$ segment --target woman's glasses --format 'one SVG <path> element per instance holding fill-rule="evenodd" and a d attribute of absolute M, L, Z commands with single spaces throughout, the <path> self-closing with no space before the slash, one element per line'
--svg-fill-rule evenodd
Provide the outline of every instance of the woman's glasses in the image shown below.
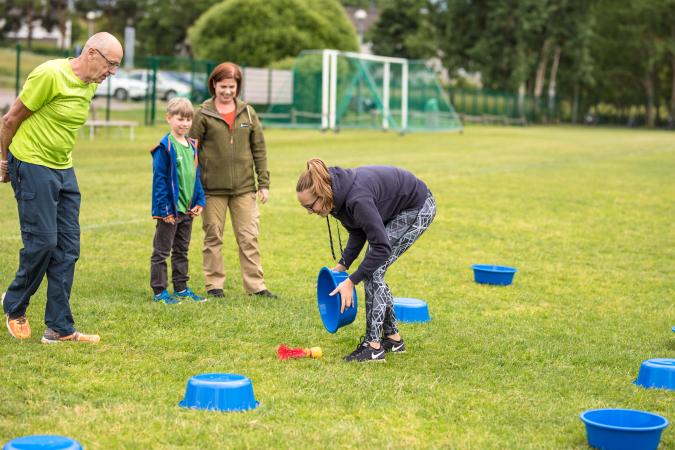
<path fill-rule="evenodd" d="M 313 208 L 316 203 L 319 199 L 318 197 L 309 205 L 303 205 L 305 204 L 301 205 L 310 212 L 314 212 Z"/>

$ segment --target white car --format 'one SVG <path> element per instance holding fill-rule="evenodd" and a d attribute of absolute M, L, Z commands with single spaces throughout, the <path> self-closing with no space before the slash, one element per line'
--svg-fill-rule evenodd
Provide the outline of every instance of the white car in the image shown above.
<path fill-rule="evenodd" d="M 159 71 L 156 74 L 156 97 L 167 101 L 176 96 L 180 96 L 189 97 L 191 92 L 191 88 L 189 84 L 177 80 Z M 144 70 L 138 70 L 131 72 L 130 77 L 135 80 L 146 83 L 151 90 L 153 85 L 151 77 L 148 77 L 148 71 Z"/>
<path fill-rule="evenodd" d="M 95 95 L 104 97 L 110 94 L 116 99 L 122 101 L 129 99 L 144 99 L 147 91 L 147 84 L 141 81 L 131 78 L 129 73 L 124 71 L 125 70 L 118 69 L 115 75 L 107 78 L 98 86 Z"/>

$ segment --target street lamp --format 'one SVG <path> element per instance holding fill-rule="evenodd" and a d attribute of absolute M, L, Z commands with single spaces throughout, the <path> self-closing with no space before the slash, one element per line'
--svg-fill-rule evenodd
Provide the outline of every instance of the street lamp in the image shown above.
<path fill-rule="evenodd" d="M 102 16 L 102 11 L 98 10 L 96 11 L 90 11 L 86 13 L 86 19 L 88 23 L 88 35 L 91 36 L 94 34 L 94 24 L 95 20 L 96 20 Z"/>
<path fill-rule="evenodd" d="M 359 40 L 359 45 L 363 47 L 364 40 L 365 22 L 369 14 L 363 9 L 357 9 L 354 13 L 354 18 L 357 24 L 357 28 Z"/>

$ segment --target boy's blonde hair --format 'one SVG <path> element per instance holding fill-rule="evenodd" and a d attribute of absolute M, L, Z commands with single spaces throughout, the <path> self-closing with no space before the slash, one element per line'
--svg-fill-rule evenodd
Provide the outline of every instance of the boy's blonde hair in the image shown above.
<path fill-rule="evenodd" d="M 181 97 L 174 97 L 168 102 L 166 111 L 167 117 L 171 117 L 177 115 L 179 115 L 183 117 L 192 118 L 194 114 L 194 110 L 191 102 L 187 98 Z"/>

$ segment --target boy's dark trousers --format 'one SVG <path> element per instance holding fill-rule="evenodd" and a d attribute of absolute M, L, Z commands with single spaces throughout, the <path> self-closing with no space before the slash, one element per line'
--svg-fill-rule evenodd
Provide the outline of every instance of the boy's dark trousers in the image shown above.
<path fill-rule="evenodd" d="M 188 273 L 188 250 L 191 237 L 193 218 L 187 214 L 178 213 L 174 224 L 167 223 L 162 220 L 157 220 L 156 230 L 153 242 L 153 253 L 151 259 L 151 287 L 156 295 L 167 289 L 168 283 L 167 267 L 166 260 L 171 254 L 172 280 L 175 293 L 186 289 L 189 278 Z"/>
<path fill-rule="evenodd" d="M 4 311 L 11 319 L 25 315 L 31 296 L 36 292 L 46 274 L 48 280 L 45 324 L 63 336 L 75 333 L 74 322 L 69 302 L 73 281 L 75 265 L 80 255 L 80 229 L 79 225 L 80 193 L 74 169 L 70 168 L 60 170 L 20 161 L 9 153 L 8 158 L 10 179 L 17 203 L 23 246 L 19 254 L 19 266 L 14 279 L 7 290 L 4 302 Z"/>

